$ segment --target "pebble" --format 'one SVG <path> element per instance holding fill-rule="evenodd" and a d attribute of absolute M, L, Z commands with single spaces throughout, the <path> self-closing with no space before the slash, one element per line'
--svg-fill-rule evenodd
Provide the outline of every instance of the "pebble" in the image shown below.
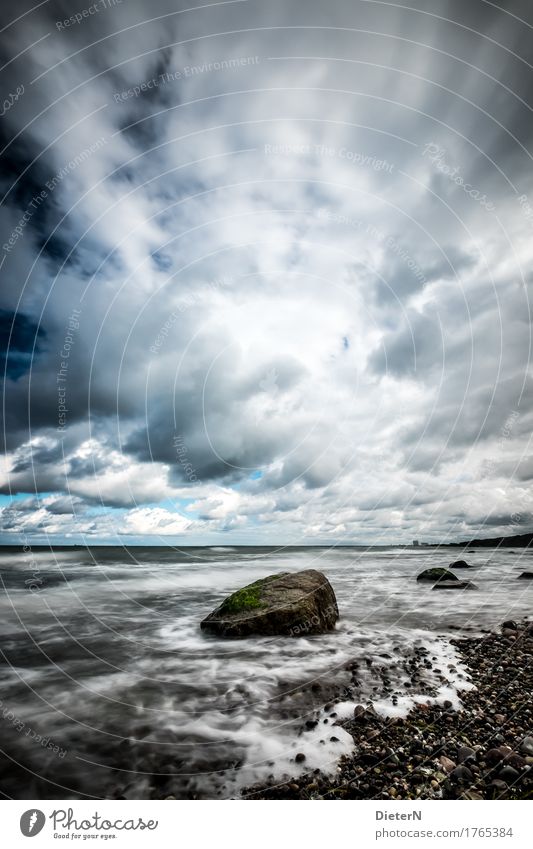
<path fill-rule="evenodd" d="M 499 746 L 499 747 L 490 749 L 486 754 L 484 758 L 489 766 L 494 766 L 503 760 L 512 750 L 508 747 Z"/>
<path fill-rule="evenodd" d="M 459 764 L 463 764 L 469 760 L 475 758 L 475 751 L 471 747 L 465 746 L 461 746 L 458 750 L 457 760 Z"/>
<path fill-rule="evenodd" d="M 498 775 L 499 779 L 504 781 L 509 784 L 509 783 L 513 783 L 520 778 L 520 773 L 511 766 L 505 765 L 500 771 Z"/>
<path fill-rule="evenodd" d="M 526 755 L 533 756 L 533 737 L 527 735 L 523 740 L 520 745 L 520 751 Z"/>
<path fill-rule="evenodd" d="M 467 782 L 472 780 L 473 775 L 469 768 L 463 765 L 460 765 L 451 771 L 450 776 L 451 779 L 457 782 Z"/>

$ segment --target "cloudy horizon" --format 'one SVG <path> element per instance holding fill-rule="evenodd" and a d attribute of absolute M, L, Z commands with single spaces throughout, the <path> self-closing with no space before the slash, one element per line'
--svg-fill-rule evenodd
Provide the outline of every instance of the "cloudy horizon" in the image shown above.
<path fill-rule="evenodd" d="M 315 544 L 442 542 L 533 531 L 533 392 L 530 303 L 533 214 L 531 9 L 525 0 L 511 0 L 504 9 L 489 1 L 430 0 L 409 5 L 378 0 L 273 3 L 245 0 L 193 5 L 157 0 L 149 6 L 135 0 L 35 3 L 0 12 L 3 93 L 1 241 L 4 437 L 0 499 L 2 543 Z"/>

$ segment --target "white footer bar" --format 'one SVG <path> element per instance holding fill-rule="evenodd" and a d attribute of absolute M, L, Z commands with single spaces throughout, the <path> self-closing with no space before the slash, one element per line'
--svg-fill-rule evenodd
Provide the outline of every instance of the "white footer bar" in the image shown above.
<path fill-rule="evenodd" d="M 320 849 L 333 846 L 348 849 L 403 847 L 426 849 L 433 847 L 484 847 L 518 849 L 531 849 L 532 801 L 425 801 L 421 802 L 335 801 L 71 801 L 25 800 L 1 802 L 2 820 L 1 843 L 7 848 L 32 846 L 37 848 L 66 845 L 137 847 L 203 849 L 214 846 L 218 849 Z"/>

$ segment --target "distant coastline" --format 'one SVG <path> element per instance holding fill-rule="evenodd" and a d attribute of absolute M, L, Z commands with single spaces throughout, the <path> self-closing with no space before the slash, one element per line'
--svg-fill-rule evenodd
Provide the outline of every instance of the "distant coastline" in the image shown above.
<path fill-rule="evenodd" d="M 484 538 L 453 542 L 427 543 L 423 541 L 414 543 L 372 544 L 352 544 L 348 543 L 314 544 L 274 543 L 270 545 L 253 545 L 241 543 L 227 543 L 228 547 L 238 549 L 252 549 L 269 551 L 276 548 L 285 549 L 322 549 L 326 550 L 343 549 L 352 549 L 362 551 L 380 551 L 393 549 L 416 550 L 425 549 L 492 547 L 496 548 L 504 547 L 519 548 L 527 548 L 533 545 L 533 532 L 518 535 L 489 538 Z M 202 545 L 196 544 L 184 544 L 152 545 L 146 542 L 140 543 L 103 543 L 85 544 L 25 543 L 0 543 L 0 550 L 10 550 L 14 552 L 25 551 L 29 546 L 33 550 L 41 550 L 70 551 L 78 549 L 134 549 L 145 548 L 165 550 L 172 548 L 177 550 L 209 548 L 220 548 L 220 543 L 215 543 Z"/>

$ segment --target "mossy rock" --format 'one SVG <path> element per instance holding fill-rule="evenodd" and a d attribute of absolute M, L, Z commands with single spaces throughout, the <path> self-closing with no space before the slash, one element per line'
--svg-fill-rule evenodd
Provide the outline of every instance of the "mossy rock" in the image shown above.
<path fill-rule="evenodd" d="M 473 568 L 471 564 L 470 564 L 464 560 L 459 560 L 452 563 L 451 563 L 449 568 L 451 569 L 456 568 Z"/>
<path fill-rule="evenodd" d="M 334 592 L 326 577 L 316 570 L 305 570 L 297 573 L 284 573 L 268 576 L 238 590 L 224 600 L 219 606 L 200 623 L 202 629 L 223 637 L 244 637 L 252 635 L 268 635 L 305 636 L 332 630 L 338 618 L 338 608 Z"/>
<path fill-rule="evenodd" d="M 426 581 L 435 583 L 442 581 L 459 581 L 458 577 L 448 570 L 440 567 L 433 567 L 425 570 L 417 576 L 417 581 Z"/>

